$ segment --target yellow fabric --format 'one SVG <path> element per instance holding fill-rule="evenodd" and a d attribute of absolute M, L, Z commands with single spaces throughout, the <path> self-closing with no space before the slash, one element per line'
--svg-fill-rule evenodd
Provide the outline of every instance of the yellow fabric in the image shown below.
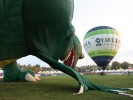
<path fill-rule="evenodd" d="M 15 61 L 15 59 L 10 59 L 12 60 L 6 60 L 0 61 L 0 68 L 2 68 L 2 67 L 11 63 Z"/>

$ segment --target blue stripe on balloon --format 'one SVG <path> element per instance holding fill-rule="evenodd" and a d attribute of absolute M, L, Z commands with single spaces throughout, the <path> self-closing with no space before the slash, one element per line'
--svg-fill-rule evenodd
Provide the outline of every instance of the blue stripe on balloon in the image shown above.
<path fill-rule="evenodd" d="M 99 26 L 95 27 L 89 30 L 87 33 L 93 31 L 101 29 L 111 29 L 115 30 L 115 29 L 109 26 Z"/>
<path fill-rule="evenodd" d="M 106 67 L 114 57 L 112 56 L 95 56 L 97 57 L 92 57 L 93 60 L 98 66 L 103 68 L 104 70 Z"/>

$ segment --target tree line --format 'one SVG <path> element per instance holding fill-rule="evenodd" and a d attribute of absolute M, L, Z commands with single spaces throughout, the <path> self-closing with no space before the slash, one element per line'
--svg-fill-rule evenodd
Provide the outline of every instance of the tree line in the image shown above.
<path fill-rule="evenodd" d="M 128 69 L 133 68 L 133 66 L 132 68 L 133 64 L 131 64 L 125 61 L 121 63 L 120 63 L 116 61 L 114 61 L 113 63 L 112 61 L 111 69 L 120 69 L 120 68 L 124 69 Z"/>
<path fill-rule="evenodd" d="M 133 64 L 131 64 L 125 61 L 121 63 L 116 61 L 114 61 L 114 63 L 113 61 L 111 65 L 106 66 L 106 70 L 111 70 L 124 69 L 124 70 L 127 69 L 133 68 Z M 102 68 L 96 65 L 86 65 L 82 66 L 75 68 L 80 72 L 91 71 L 102 70 Z"/>
<path fill-rule="evenodd" d="M 116 61 L 115 61 L 113 62 L 112 63 L 112 64 L 107 66 L 106 69 L 107 70 L 111 70 L 109 69 L 113 70 L 114 68 L 114 70 L 121 69 L 126 69 L 133 68 L 133 64 L 131 64 L 125 61 L 121 63 Z M 46 66 L 42 67 L 38 64 L 34 65 L 28 64 L 30 65 L 20 65 L 19 63 L 20 68 L 24 70 L 31 70 L 35 72 L 36 73 L 38 73 L 40 71 L 49 71 L 54 70 L 50 67 L 44 67 Z M 85 65 L 83 66 L 77 66 L 76 69 L 77 71 L 82 72 L 89 71 L 102 70 L 102 68 L 96 65 Z"/>
<path fill-rule="evenodd" d="M 50 67 L 46 67 L 44 66 L 42 67 L 38 64 L 34 65 L 28 64 L 29 65 L 24 65 L 18 64 L 22 70 L 31 70 L 36 73 L 40 72 L 38 71 L 43 71 L 41 72 L 45 71 L 49 71 L 54 70 Z"/>

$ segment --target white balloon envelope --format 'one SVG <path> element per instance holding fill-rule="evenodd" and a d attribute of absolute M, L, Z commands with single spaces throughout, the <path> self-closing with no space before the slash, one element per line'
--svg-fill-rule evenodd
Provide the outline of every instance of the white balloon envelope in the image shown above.
<path fill-rule="evenodd" d="M 118 31 L 111 27 L 107 26 L 97 26 L 99 27 L 95 27 L 88 31 L 85 35 L 83 40 L 83 44 L 84 48 L 87 53 L 92 59 L 96 64 L 104 69 L 106 68 L 106 67 L 114 57 L 116 54 L 119 48 L 121 43 L 120 39 L 120 35 Z"/>

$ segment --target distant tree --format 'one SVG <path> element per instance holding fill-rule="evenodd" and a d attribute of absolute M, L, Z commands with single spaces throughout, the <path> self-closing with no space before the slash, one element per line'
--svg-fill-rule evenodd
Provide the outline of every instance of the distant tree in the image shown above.
<path fill-rule="evenodd" d="M 36 73 L 38 73 L 41 69 L 39 64 L 37 64 L 30 69 Z"/>
<path fill-rule="evenodd" d="M 41 70 L 40 65 L 38 65 L 38 64 L 33 66 L 30 64 L 26 66 L 27 65 L 23 65 L 17 64 L 19 65 L 21 69 L 26 70 L 31 70 L 36 73 Z"/>
<path fill-rule="evenodd" d="M 111 69 L 117 69 L 121 68 L 121 64 L 119 62 L 115 61 L 113 63 L 112 61 Z"/>
<path fill-rule="evenodd" d="M 86 70 L 86 65 L 79 67 L 78 70 L 80 72 L 85 72 Z"/>
<path fill-rule="evenodd" d="M 40 70 L 42 71 L 46 71 L 46 67 L 41 67 Z"/>
<path fill-rule="evenodd" d="M 39 68 L 42 67 L 38 64 L 36 64 L 35 67 Z"/>
<path fill-rule="evenodd" d="M 82 72 L 81 67 L 76 67 L 76 69 L 78 72 Z"/>
<path fill-rule="evenodd" d="M 18 65 L 22 70 L 26 69 L 27 66 L 26 65 L 22 65 L 18 64 Z"/>
<path fill-rule="evenodd" d="M 110 64 L 109 66 L 108 64 L 106 67 L 106 70 L 110 70 L 111 68 Z"/>
<path fill-rule="evenodd" d="M 90 71 L 94 71 L 98 69 L 98 66 L 96 65 L 91 65 L 89 66 L 90 70 Z"/>
<path fill-rule="evenodd" d="M 131 65 L 127 62 L 125 60 L 122 64 L 121 62 L 121 68 L 124 69 L 129 69 L 127 68 Z"/>
<path fill-rule="evenodd" d="M 132 68 L 133 68 L 133 64 L 130 64 L 129 67 Z"/>

